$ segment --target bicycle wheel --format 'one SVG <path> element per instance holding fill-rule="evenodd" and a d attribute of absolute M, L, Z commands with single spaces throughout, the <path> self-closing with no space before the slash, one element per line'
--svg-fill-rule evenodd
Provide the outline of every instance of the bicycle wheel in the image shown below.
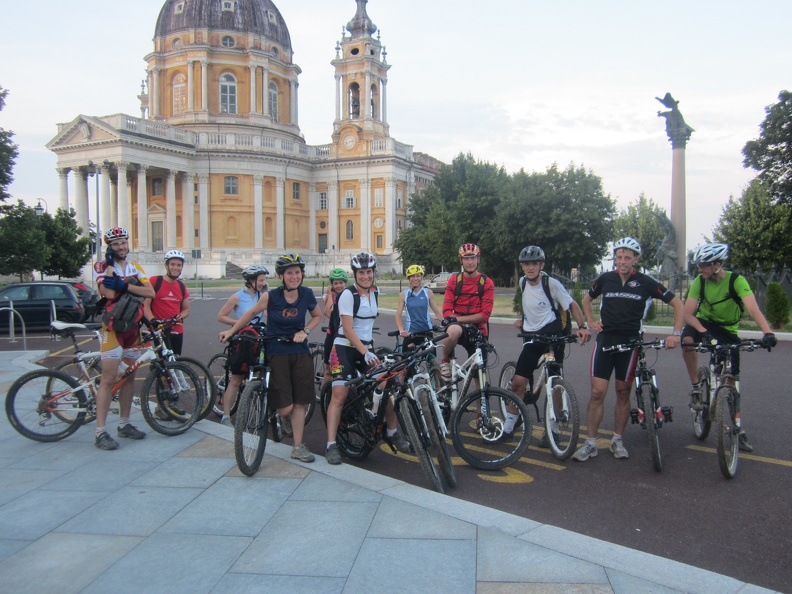
<path fill-rule="evenodd" d="M 191 367 L 177 361 L 167 361 L 163 370 L 161 365 L 153 364 L 150 373 L 146 378 L 140 396 L 140 405 L 145 420 L 150 427 L 161 434 L 171 436 L 184 433 L 197 422 L 203 408 L 204 399 L 202 381 Z"/>
<path fill-rule="evenodd" d="M 204 404 L 201 412 L 199 416 L 199 420 L 206 418 L 213 409 L 217 400 L 218 394 L 217 384 L 213 377 L 212 373 L 205 363 L 193 358 L 179 356 L 176 360 L 191 367 L 198 376 L 200 380 L 204 395 Z"/>
<path fill-rule="evenodd" d="M 417 403 L 406 396 L 398 400 L 398 408 L 400 420 L 417 457 L 424 473 L 435 491 L 444 493 L 442 482 L 439 472 L 428 450 L 431 443 L 431 439 L 428 434 L 424 432 L 420 414 L 416 409 Z"/>
<path fill-rule="evenodd" d="M 76 431 L 84 423 L 86 398 L 83 390 L 78 389 L 80 384 L 71 376 L 63 372 L 46 369 L 39 369 L 25 374 L 16 380 L 8 390 L 5 403 L 6 413 L 13 428 L 27 438 L 43 442 L 53 442 L 63 439 Z"/>
<path fill-rule="evenodd" d="M 311 419 L 315 409 L 321 398 L 321 391 L 324 380 L 324 371 L 325 367 L 324 362 L 324 350 L 319 346 L 312 356 L 315 398 L 313 402 L 306 406 L 305 417 L 305 424 L 306 426 Z"/>
<path fill-rule="evenodd" d="M 552 393 L 545 400 L 545 406 L 544 425 L 552 453 L 558 460 L 566 460 L 573 454 L 577 446 L 579 436 L 580 424 L 579 410 L 576 395 L 571 385 L 564 378 L 556 377 L 552 380 Z"/>
<path fill-rule="evenodd" d="M 643 408 L 645 424 L 648 436 L 654 468 L 658 472 L 662 472 L 662 462 L 658 430 L 659 429 L 657 415 L 656 396 L 653 386 L 647 382 L 640 385 L 640 403 Z"/>
<path fill-rule="evenodd" d="M 422 390 L 418 398 L 424 414 L 424 418 L 428 427 L 432 443 L 432 448 L 437 458 L 441 472 L 447 484 L 451 487 L 456 487 L 458 483 L 447 443 L 441 427 L 440 420 L 437 409 L 434 408 L 434 403 L 430 401 L 430 396 Z"/>
<path fill-rule="evenodd" d="M 240 402 L 234 429 L 234 447 L 236 462 L 241 472 L 248 476 L 255 474 L 259 468 L 265 451 L 268 427 L 266 415 L 267 395 L 262 393 L 262 380 L 256 379 L 249 382 L 239 398 Z"/>
<path fill-rule="evenodd" d="M 369 439 L 371 422 L 369 414 L 362 401 L 357 395 L 355 388 L 350 388 L 345 405 L 342 409 L 336 436 L 336 443 L 343 454 L 351 460 L 360 461 L 366 459 L 372 448 L 372 443 Z M 321 407 L 324 421 L 327 425 L 327 409 L 329 405 L 332 393 L 332 387 L 331 382 L 327 382 L 323 385 Z"/>
<path fill-rule="evenodd" d="M 709 373 L 708 368 L 703 366 L 698 369 L 698 381 L 701 385 L 702 389 L 702 401 L 703 407 L 701 411 L 694 411 L 693 423 L 694 433 L 695 437 L 700 440 L 704 440 L 708 436 L 711 427 L 709 394 L 710 396 Z"/>
<path fill-rule="evenodd" d="M 223 417 L 223 399 L 228 377 L 226 373 L 227 357 L 225 353 L 221 353 L 212 357 L 207 365 L 212 377 L 215 378 L 217 385 L 217 397 L 212 408 L 213 412 L 219 417 Z M 233 416 L 236 413 L 239 402 L 238 395 L 233 404 L 229 416 Z"/>
<path fill-rule="evenodd" d="M 511 392 L 498 388 L 491 387 L 466 395 L 460 402 L 451 420 L 451 434 L 454 446 L 458 454 L 470 465 L 485 470 L 496 470 L 509 465 L 519 459 L 528 447 L 531 434 L 531 423 L 527 406 Z M 518 420 L 512 436 L 504 438 L 504 420 L 502 411 L 507 404 L 513 405 L 517 410 Z"/>
<path fill-rule="evenodd" d="M 737 394 L 732 386 L 722 385 L 717 390 L 715 396 L 715 422 L 717 437 L 717 446 L 718 460 L 721 472 L 726 478 L 732 478 L 736 475 L 738 463 L 739 441 L 739 428 L 735 424 L 736 404 Z"/>
<path fill-rule="evenodd" d="M 66 361 L 53 368 L 53 370 L 63 372 L 74 378 L 80 385 L 84 384 L 86 380 L 83 376 L 82 369 L 79 364 L 72 361 Z M 95 384 L 94 389 L 98 389 L 99 381 L 101 378 L 101 358 L 98 356 L 85 361 L 86 368 L 89 375 L 93 380 Z M 89 424 L 95 420 L 95 404 L 88 403 L 83 421 L 83 424 Z M 64 409 L 59 409 L 53 413 L 57 415 L 66 422 L 69 422 L 70 418 L 75 412 Z M 87 400 L 90 394 L 85 393 Z"/>

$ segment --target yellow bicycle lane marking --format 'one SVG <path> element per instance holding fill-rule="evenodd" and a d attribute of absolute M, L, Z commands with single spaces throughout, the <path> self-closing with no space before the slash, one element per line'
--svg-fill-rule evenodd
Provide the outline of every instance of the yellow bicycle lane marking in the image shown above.
<path fill-rule="evenodd" d="M 739 458 L 762 462 L 789 467 L 792 467 L 792 461 L 778 459 L 754 455 L 755 454 L 740 453 Z M 714 454 L 717 454 L 717 449 L 713 448 L 695 445 L 689 445 L 685 448 L 697 451 Z"/>

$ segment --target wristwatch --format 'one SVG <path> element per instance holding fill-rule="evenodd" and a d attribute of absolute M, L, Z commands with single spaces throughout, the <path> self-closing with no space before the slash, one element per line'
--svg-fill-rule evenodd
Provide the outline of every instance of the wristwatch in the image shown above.
<path fill-rule="evenodd" d="M 305 327 L 304 329 L 304 333 L 305 331 L 306 335 L 309 335 L 311 333 L 311 329 L 309 327 Z"/>
<path fill-rule="evenodd" d="M 674 330 L 672 333 L 673 336 L 681 336 L 682 332 L 679 330 Z"/>
<path fill-rule="evenodd" d="M 588 329 L 588 327 L 587 323 L 584 322 L 583 324 L 579 325 L 578 324 L 578 329 Z"/>

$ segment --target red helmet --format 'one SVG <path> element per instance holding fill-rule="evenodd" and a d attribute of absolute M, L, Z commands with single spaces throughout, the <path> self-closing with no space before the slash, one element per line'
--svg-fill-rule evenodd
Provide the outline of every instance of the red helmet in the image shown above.
<path fill-rule="evenodd" d="M 105 232 L 104 237 L 104 241 L 107 245 L 114 241 L 122 239 L 128 239 L 129 237 L 128 231 L 124 228 L 120 227 L 116 227 L 110 229 Z"/>
<path fill-rule="evenodd" d="M 467 256 L 480 256 L 480 249 L 478 245 L 473 243 L 464 243 L 459 249 L 459 257 L 461 258 Z"/>

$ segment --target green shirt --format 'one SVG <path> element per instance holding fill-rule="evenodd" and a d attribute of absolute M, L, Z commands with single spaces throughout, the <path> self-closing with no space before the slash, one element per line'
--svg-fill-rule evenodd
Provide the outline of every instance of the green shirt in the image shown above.
<path fill-rule="evenodd" d="M 739 327 L 739 322 L 742 312 L 738 303 L 729 297 L 729 280 L 733 272 L 727 270 L 724 278 L 718 282 L 711 280 L 705 281 L 705 295 L 696 314 L 697 317 L 703 320 L 712 321 L 721 325 L 729 332 L 737 334 Z M 735 280 L 734 287 L 735 293 L 741 298 L 753 294 L 751 289 L 745 277 L 740 276 Z M 688 294 L 688 299 L 699 300 L 701 295 L 701 275 L 698 275 L 691 284 Z"/>

